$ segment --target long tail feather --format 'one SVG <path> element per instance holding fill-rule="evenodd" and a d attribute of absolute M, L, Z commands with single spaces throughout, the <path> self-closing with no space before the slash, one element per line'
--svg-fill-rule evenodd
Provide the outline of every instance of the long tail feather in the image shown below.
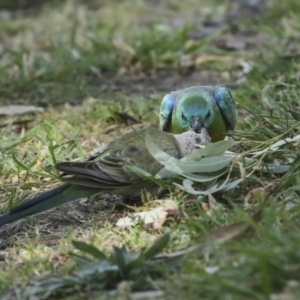
<path fill-rule="evenodd" d="M 0 227 L 4 225 L 25 217 L 56 207 L 69 202 L 77 200 L 81 198 L 88 197 L 101 191 L 99 189 L 89 188 L 85 188 L 69 184 L 65 184 L 46 192 L 31 199 L 17 206 L 12 209 L 7 213 L 0 217 Z"/>

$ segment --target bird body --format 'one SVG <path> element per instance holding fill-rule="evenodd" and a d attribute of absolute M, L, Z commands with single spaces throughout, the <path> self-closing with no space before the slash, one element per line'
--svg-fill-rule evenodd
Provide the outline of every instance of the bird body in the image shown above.
<path fill-rule="evenodd" d="M 60 178 L 65 183 L 58 187 L 41 194 L 13 208 L 7 213 L 0 217 L 0 226 L 17 220 L 81 198 L 85 198 L 100 193 L 106 193 L 124 195 L 139 195 L 142 189 L 145 189 L 153 194 L 157 193 L 159 187 L 152 181 L 140 176 L 129 167 L 129 165 L 142 169 L 153 176 L 163 167 L 159 162 L 154 159 L 147 149 L 145 142 L 146 133 L 150 135 L 155 144 L 163 151 L 176 158 L 181 158 L 192 152 L 197 144 L 205 144 L 208 140 L 217 141 L 223 139 L 227 131 L 234 129 L 236 118 L 235 104 L 229 91 L 223 87 L 196 86 L 167 94 L 163 99 L 161 104 L 159 121 L 161 130 L 151 127 L 146 130 L 135 130 L 112 142 L 108 147 L 92 156 L 83 162 L 62 162 L 55 165 L 58 170 L 63 172 Z"/>
<path fill-rule="evenodd" d="M 234 101 L 228 89 L 223 87 L 199 86 L 195 86 L 167 94 L 163 99 L 161 105 L 159 118 L 160 128 L 164 131 L 176 134 L 189 130 L 190 128 L 199 133 L 203 127 L 206 129 L 213 142 L 223 140 L 228 130 L 233 130 L 236 122 L 236 111 Z"/>
<path fill-rule="evenodd" d="M 149 152 L 145 144 L 145 137 L 148 133 L 156 145 L 163 151 L 176 158 L 181 158 L 192 152 L 195 148 L 195 144 L 206 143 L 207 137 L 203 132 L 200 134 L 190 131 L 176 135 L 170 134 L 153 127 L 148 128 L 141 130 L 136 129 L 111 143 L 104 150 L 97 153 L 83 162 L 64 162 L 58 163 L 54 166 L 60 171 L 63 172 L 60 178 L 65 183 L 58 187 L 41 194 L 13 208 L 7 213 L 0 217 L 0 226 L 17 220 L 49 209 L 75 200 L 91 196 L 100 193 L 106 193 L 124 195 L 139 195 L 144 188 L 154 194 L 158 191 L 159 187 L 152 181 L 141 177 L 128 166 L 131 165 L 141 169 L 154 176 L 163 167 Z"/>

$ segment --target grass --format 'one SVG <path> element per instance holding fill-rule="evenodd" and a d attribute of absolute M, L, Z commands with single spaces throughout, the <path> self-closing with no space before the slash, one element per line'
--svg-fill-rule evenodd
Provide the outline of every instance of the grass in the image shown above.
<path fill-rule="evenodd" d="M 45 107 L 43 114 L 1 117 L 0 162 L 1 190 L 0 213 L 4 212 L 21 201 L 58 184 L 58 173 L 53 166 L 56 161 L 82 159 L 130 130 L 132 125 L 148 122 L 156 125 L 158 118 L 158 108 L 163 95 L 170 91 L 197 84 L 224 84 L 230 86 L 237 104 L 239 119 L 233 138 L 241 141 L 243 146 L 236 150 L 244 153 L 299 134 L 299 105 L 300 99 L 299 76 L 299 18 L 300 4 L 295 0 L 283 2 L 268 0 L 264 7 L 246 8 L 228 1 L 218 2 L 190 0 L 184 4 L 176 0 L 154 4 L 148 1 L 89 1 L 45 1 L 42 5 L 32 1 L 16 1 L 13 8 L 10 1 L 0 3 L 0 39 L 0 106 L 8 104 L 31 104 Z M 120 207 L 113 210 L 114 200 L 104 198 L 100 201 L 81 201 L 19 221 L 2 229 L 0 236 L 0 289 L 4 299 L 17 299 L 18 293 L 23 296 L 43 281 L 56 278 L 62 282 L 65 275 L 73 275 L 82 265 L 72 259 L 70 252 L 85 256 L 80 263 L 93 257 L 75 248 L 71 241 L 77 240 L 92 244 L 109 257 L 113 247 L 121 247 L 124 243 L 128 250 L 139 253 L 165 234 L 171 235 L 169 242 L 159 247 L 159 251 L 175 252 L 186 249 L 207 238 L 216 242 L 189 255 L 175 268 L 158 269 L 158 274 L 148 269 L 148 283 L 164 293 L 162 299 L 298 299 L 300 294 L 299 279 L 299 206 L 298 143 L 289 143 L 259 158 L 265 161 L 276 160 L 283 164 L 294 163 L 287 175 L 274 175 L 264 172 L 256 172 L 236 189 L 214 196 L 219 205 L 213 209 L 189 194 L 174 189 L 169 198 L 179 201 L 180 211 L 184 209 L 186 214 L 169 216 L 164 226 L 158 229 L 146 228 L 141 225 L 125 230 L 114 226 L 116 220 L 133 209 Z M 107 295 L 98 287 L 93 286 L 93 280 L 84 278 L 79 283 L 56 290 L 49 284 L 44 285 L 37 295 L 65 299 L 119 297 L 124 298 L 140 289 L 121 279 L 112 288 L 116 293 Z M 252 233 L 241 232 L 239 239 L 230 238 L 232 231 L 225 226 L 244 220 L 251 224 Z M 144 195 L 144 206 L 133 208 L 139 212 L 153 206 L 148 196 Z M 251 221 L 249 216 L 257 209 L 261 210 L 260 222 Z M 227 243 L 221 243 L 211 230 L 216 230 L 227 239 Z M 147 261 L 138 263 L 138 268 L 148 268 L 151 262 Z"/>

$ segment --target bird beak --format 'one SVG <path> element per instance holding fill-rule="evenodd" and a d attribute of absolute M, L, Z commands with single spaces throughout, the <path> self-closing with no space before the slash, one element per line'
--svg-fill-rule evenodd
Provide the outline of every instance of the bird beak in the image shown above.
<path fill-rule="evenodd" d="M 196 117 L 192 117 L 190 121 L 190 126 L 193 130 L 193 131 L 197 133 L 201 133 L 201 129 L 203 128 L 203 124 L 202 119 L 198 116 Z"/>

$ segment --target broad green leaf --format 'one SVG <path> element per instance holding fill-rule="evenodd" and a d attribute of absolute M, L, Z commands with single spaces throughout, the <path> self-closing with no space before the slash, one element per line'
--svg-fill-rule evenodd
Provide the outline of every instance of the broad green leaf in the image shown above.
<path fill-rule="evenodd" d="M 121 248 L 113 246 L 114 252 L 114 256 L 116 265 L 119 267 L 119 270 L 122 276 L 124 276 L 126 271 L 127 271 L 127 266 L 125 257 L 126 253 L 126 248 L 122 246 Z"/>
<path fill-rule="evenodd" d="M 177 174 L 181 172 L 181 168 L 177 166 L 179 160 L 171 156 L 165 152 L 160 149 L 159 148 L 153 141 L 150 135 L 146 132 L 146 134 L 145 143 L 147 148 L 150 153 L 154 158 L 168 169 Z"/>
<path fill-rule="evenodd" d="M 190 194 L 195 195 L 206 195 L 208 194 L 204 191 L 200 191 L 196 190 L 191 186 L 195 183 L 193 181 L 189 179 L 185 179 L 184 181 L 183 179 L 182 185 L 177 184 L 175 183 L 176 186 L 180 187 L 181 190 L 185 191 Z"/>
<path fill-rule="evenodd" d="M 155 178 L 164 178 L 162 179 L 172 178 L 178 175 L 178 174 L 166 169 L 164 166 L 155 176 Z"/>
<path fill-rule="evenodd" d="M 200 174 L 183 173 L 182 176 L 195 182 L 208 182 L 218 178 L 223 175 L 229 171 L 229 168 L 227 167 L 225 167 L 224 170 L 221 170 L 217 172 L 212 173 Z"/>
<path fill-rule="evenodd" d="M 142 178 L 153 182 L 160 186 L 167 188 L 172 188 L 173 186 L 173 185 L 165 181 L 160 179 L 161 178 L 156 178 L 146 171 L 142 169 L 131 164 L 124 162 L 126 163 L 126 167 L 132 171 L 133 173 Z"/>
<path fill-rule="evenodd" d="M 170 237 L 169 233 L 165 234 L 156 240 L 154 244 L 144 251 L 143 255 L 145 258 L 146 259 L 150 259 L 154 257 L 154 256 L 158 254 L 165 248 L 169 241 Z"/>
<path fill-rule="evenodd" d="M 208 157 L 219 156 L 234 145 L 236 144 L 236 142 L 227 140 L 222 140 L 224 141 L 219 141 L 208 145 L 203 148 L 195 150 L 194 152 L 182 159 L 182 161 L 191 161 L 189 160 L 197 161 L 203 158 L 204 157 Z"/>
<path fill-rule="evenodd" d="M 165 168 L 172 172 L 179 174 L 186 173 L 208 173 L 215 172 L 222 169 L 232 161 L 233 157 L 225 156 L 205 157 L 198 161 L 190 161 L 186 162 L 175 158 L 166 153 L 158 148 L 153 141 L 149 134 L 146 134 L 146 145 L 148 150 L 155 159 L 165 166 Z"/>
<path fill-rule="evenodd" d="M 262 163 L 259 165 L 255 165 L 255 169 L 270 173 L 270 172 L 274 174 L 279 174 L 284 173 L 288 171 L 290 167 L 290 165 L 282 165 L 277 162 L 275 164 L 275 162 L 273 163 Z M 257 160 L 252 158 L 244 157 L 243 160 L 246 166 L 252 164 L 254 164 Z"/>
<path fill-rule="evenodd" d="M 79 250 L 85 253 L 89 254 L 95 258 L 101 260 L 107 259 L 106 258 L 105 254 L 92 245 L 90 244 L 85 243 L 80 241 L 72 241 L 72 244 Z"/>
<path fill-rule="evenodd" d="M 269 151 L 275 151 L 279 149 L 279 147 L 288 143 L 299 142 L 300 140 L 300 135 L 298 135 L 291 138 L 287 138 L 277 141 L 270 146 L 260 151 L 254 152 L 250 154 L 253 155 L 253 159 L 254 158 Z"/>
<path fill-rule="evenodd" d="M 118 266 L 115 265 L 106 260 L 101 260 L 103 261 L 92 261 L 89 263 L 88 263 L 82 267 L 78 270 L 74 272 L 76 275 L 82 278 L 85 278 L 90 275 L 94 275 L 97 271 L 97 273 L 114 272 L 118 272 L 119 270 Z"/>
<path fill-rule="evenodd" d="M 289 170 L 290 166 L 290 165 L 271 164 L 269 163 L 267 164 L 266 164 L 269 171 L 271 171 L 271 173 L 276 174 L 286 173 Z M 266 170 L 266 168 L 265 168 L 262 170 Z"/>
<path fill-rule="evenodd" d="M 181 168 L 181 173 L 209 173 L 216 172 L 223 169 L 225 167 L 232 161 L 233 157 L 227 156 L 217 156 L 215 157 L 205 157 L 198 161 L 183 163 L 185 162 L 179 161 L 179 162 L 177 166 Z M 167 164 L 165 167 L 168 168 Z"/>
<path fill-rule="evenodd" d="M 243 178 L 239 178 L 241 179 L 238 179 L 234 181 L 228 183 L 224 183 L 218 187 L 216 184 L 213 189 L 212 188 L 211 193 L 223 192 L 228 191 L 235 188 L 236 187 L 241 183 L 243 182 Z"/>
<path fill-rule="evenodd" d="M 244 180 L 241 178 L 229 183 L 227 183 L 227 180 L 219 186 L 217 184 L 211 187 L 206 190 L 202 191 L 198 190 L 195 190 L 192 186 L 194 182 L 192 180 L 188 179 L 183 180 L 183 185 L 180 185 L 176 183 L 173 183 L 182 190 L 193 195 L 202 195 L 202 196 L 216 193 L 221 192 L 227 191 L 233 189 Z"/>
<path fill-rule="evenodd" d="M 38 291 L 40 292 L 44 292 L 44 294 L 42 298 L 46 299 L 47 298 L 54 292 L 60 288 L 64 287 L 66 285 L 65 280 L 64 280 L 61 278 L 50 278 L 50 279 L 40 282 L 38 286 Z"/>
<path fill-rule="evenodd" d="M 71 253 L 69 254 L 72 259 L 76 264 L 79 267 L 81 267 L 91 262 L 92 260 L 92 259 L 85 256 L 80 255 L 73 253 Z"/>

